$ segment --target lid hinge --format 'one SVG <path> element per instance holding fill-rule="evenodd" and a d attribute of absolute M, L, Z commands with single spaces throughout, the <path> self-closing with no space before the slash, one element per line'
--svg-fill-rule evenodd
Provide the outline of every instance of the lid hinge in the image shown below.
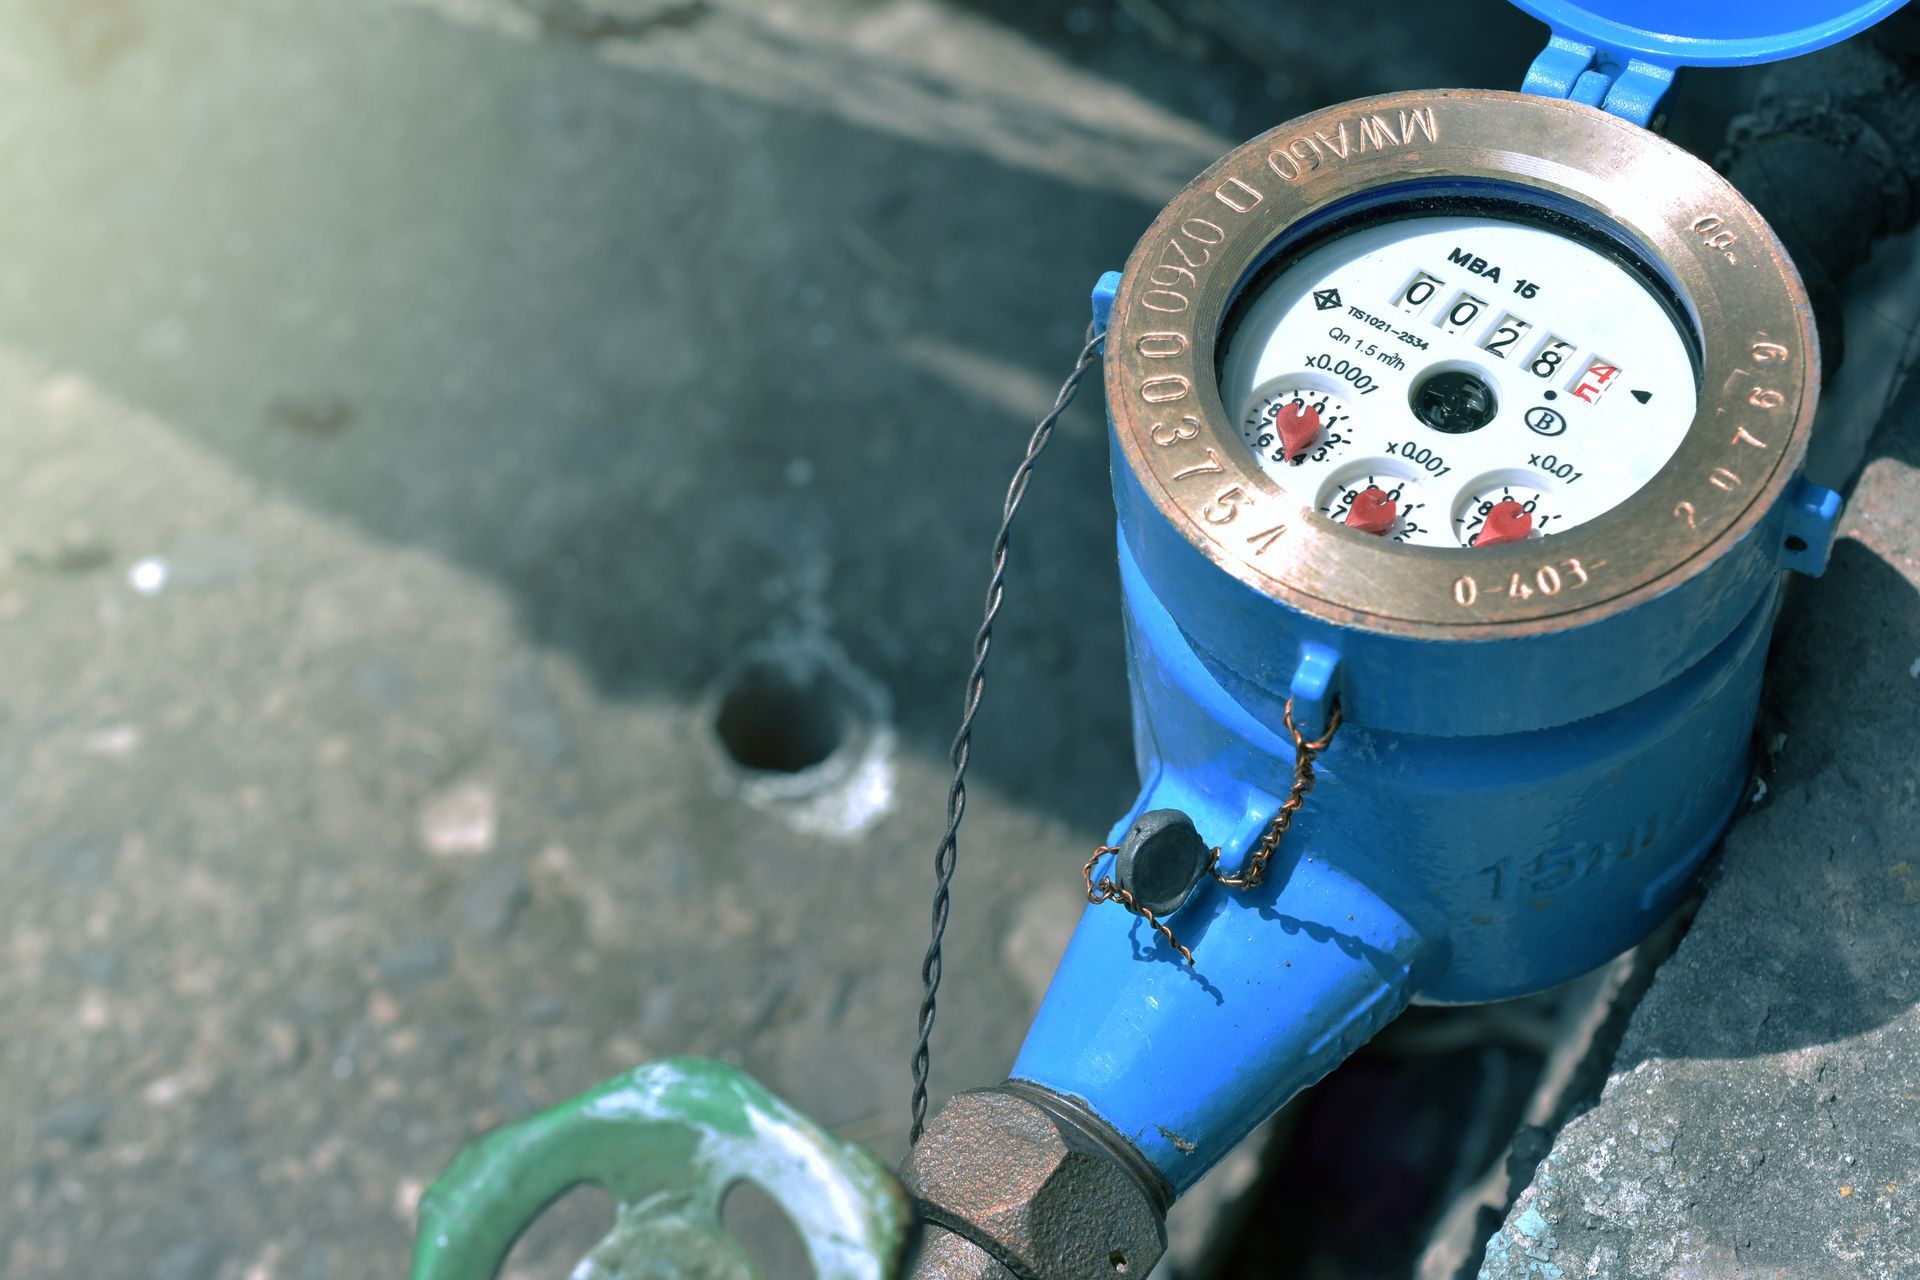
<path fill-rule="evenodd" d="M 1648 126 L 1660 102 L 1673 83 L 1674 68 L 1640 58 L 1621 55 L 1556 33 L 1530 67 L 1522 87 L 1522 92 L 1586 103 L 1642 126 Z"/>

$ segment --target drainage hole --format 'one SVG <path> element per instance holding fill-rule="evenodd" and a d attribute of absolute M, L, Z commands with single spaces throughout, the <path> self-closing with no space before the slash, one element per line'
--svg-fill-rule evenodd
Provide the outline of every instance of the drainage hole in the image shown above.
<path fill-rule="evenodd" d="M 1127 1260 L 1124 1254 L 1118 1251 L 1112 1251 L 1109 1256 L 1109 1264 L 1113 1272 L 1118 1275 L 1126 1274 L 1129 1269 Z"/>
<path fill-rule="evenodd" d="M 1808 544 L 1804 539 L 1796 535 L 1785 538 L 1785 546 L 1788 551 L 1796 554 L 1808 550 Z"/>
<path fill-rule="evenodd" d="M 722 697 L 714 729 L 731 759 L 746 770 L 792 774 L 821 763 L 840 746 L 847 728 L 847 715 L 842 691 L 829 673 L 819 666 L 799 666 L 763 659 L 744 666 Z"/>

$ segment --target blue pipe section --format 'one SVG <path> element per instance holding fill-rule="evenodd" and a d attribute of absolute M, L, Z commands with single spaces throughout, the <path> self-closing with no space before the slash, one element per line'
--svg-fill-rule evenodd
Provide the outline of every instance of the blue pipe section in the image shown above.
<path fill-rule="evenodd" d="M 1304 861 L 1289 874 L 1243 894 L 1206 885 L 1179 914 L 1182 941 L 1204 950 L 1204 962 L 1190 969 L 1142 919 L 1113 907 L 1085 911 L 1011 1075 L 1087 1101 L 1183 1192 L 1286 1099 L 1322 1077 L 1402 1010 L 1412 994 L 1424 941 L 1360 883 L 1322 861 Z"/>

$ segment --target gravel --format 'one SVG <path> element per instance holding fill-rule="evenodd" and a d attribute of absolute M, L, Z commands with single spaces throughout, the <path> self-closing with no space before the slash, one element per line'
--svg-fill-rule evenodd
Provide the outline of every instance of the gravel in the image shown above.
<path fill-rule="evenodd" d="M 89 1146 L 98 1143 L 113 1107 L 112 1099 L 103 1094 L 92 1094 L 56 1104 L 42 1111 L 34 1121 L 35 1136 L 46 1141 L 61 1141 L 80 1146 Z"/>
<path fill-rule="evenodd" d="M 410 991 L 445 973 L 451 958 L 451 947 L 445 938 L 436 934 L 419 936 L 400 943 L 382 956 L 378 965 L 381 978 L 397 992 Z"/>
<path fill-rule="evenodd" d="M 507 936 L 531 895 L 531 885 L 518 866 L 504 864 L 476 872 L 468 878 L 460 900 L 461 922 L 469 934 L 481 940 L 497 941 Z"/>

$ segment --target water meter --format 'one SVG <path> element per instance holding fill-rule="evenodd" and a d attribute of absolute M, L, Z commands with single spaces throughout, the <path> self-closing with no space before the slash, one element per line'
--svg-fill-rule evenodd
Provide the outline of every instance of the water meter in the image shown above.
<path fill-rule="evenodd" d="M 1823 568 L 1840 500 L 1800 477 L 1820 375 L 1814 326 L 1802 281 L 1762 216 L 1709 166 L 1644 128 L 1677 65 L 1778 58 L 1841 37 L 1893 6 L 1755 5 L 1726 10 L 1534 2 L 1556 33 L 1519 92 L 1411 91 L 1340 104 L 1286 123 L 1234 150 L 1173 199 L 1094 297 L 1105 372 L 1141 795 L 1088 865 L 1089 905 L 1005 1085 L 959 1097 L 935 1121 L 903 1170 L 945 1258 L 926 1274 L 1114 1275 L 1152 1265 L 1163 1209 L 1286 1099 L 1327 1072 L 1409 1003 L 1493 1001 L 1557 985 L 1630 947 L 1677 904 L 1743 796 L 1765 655 L 1786 572 Z M 1058 1177 L 1029 1189 L 1024 1227 L 980 1199 L 980 1178 L 1013 1149 L 1104 1151 L 1077 1204 Z M 1075 1217 L 1089 1233 L 1059 1257 L 1043 1226 L 1049 1214 Z"/>
<path fill-rule="evenodd" d="M 1421 90 L 1343 103 L 1285 123 L 1231 152 L 1174 198 L 1093 297 L 1105 375 L 1140 794 L 1084 868 L 1089 901 L 1007 1081 L 948 1103 L 919 1139 L 900 1174 L 921 1225 L 915 1274 L 1026 1279 L 1144 1275 L 1163 1251 L 1165 1209 L 1279 1105 L 1330 1070 L 1410 1003 L 1498 1001 L 1561 983 L 1630 947 L 1677 904 L 1743 796 L 1764 662 L 1787 571 L 1821 571 L 1840 499 L 1801 478 L 1820 374 L 1815 332 L 1802 280 L 1762 216 L 1710 167 L 1645 128 L 1677 66 L 1764 62 L 1837 41 L 1898 5 L 1836 1 L 1719 6 L 1519 0 L 1554 30 L 1521 91 Z M 712 1149 L 699 1177 L 649 1168 L 621 1218 L 634 1242 L 662 1233 L 712 1253 L 714 1190 L 763 1148 L 858 1200 L 871 1170 L 795 1120 L 722 1126 L 704 1113 L 745 1086 L 707 1075 L 693 1091 L 619 1085 L 619 1115 L 574 1104 L 493 1145 L 437 1188 L 419 1276 L 441 1275 L 455 1208 L 534 1188 L 497 1215 L 516 1219 L 567 1180 L 558 1147 L 529 1184 L 521 1149 L 587 1125 L 596 1159 L 624 1150 L 612 1120 L 707 1132 L 660 1147 L 676 1161 Z M 879 1275 L 900 1247 L 903 1207 L 874 1192 L 867 1213 L 822 1214 L 864 1242 L 833 1274 Z M 962 786 L 957 779 L 929 962 L 917 1107 Z M 987 646 L 983 631 L 955 761 L 962 770 Z M 660 1179 L 700 1182 L 699 1196 L 660 1200 Z M 988 627 L 998 603 L 1005 538 L 996 543 Z M 1012 519 L 1032 454 L 1008 497 Z"/>

